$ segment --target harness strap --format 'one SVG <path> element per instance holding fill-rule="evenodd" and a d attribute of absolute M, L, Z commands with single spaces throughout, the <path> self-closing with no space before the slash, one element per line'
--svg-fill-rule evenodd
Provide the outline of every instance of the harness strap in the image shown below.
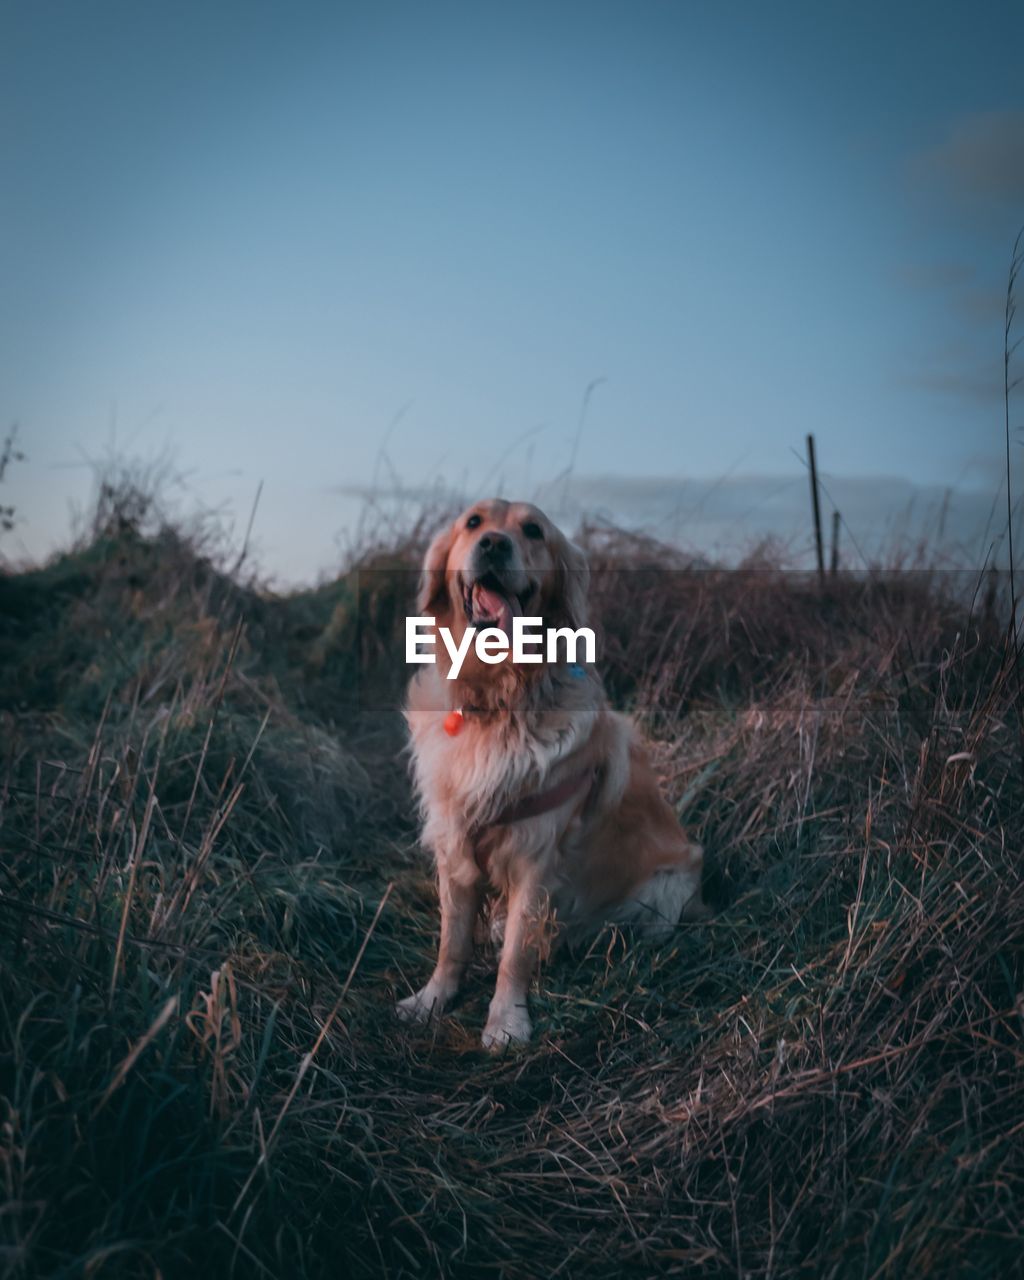
<path fill-rule="evenodd" d="M 596 776 L 595 768 L 589 768 L 567 778 L 547 791 L 526 795 L 502 810 L 494 820 L 475 830 L 472 835 L 477 836 L 491 828 L 519 822 L 557 809 L 578 793 L 584 786 L 592 784 Z M 489 855 L 481 849 L 479 844 L 475 839 L 473 845 L 474 858 L 480 871 L 488 875 Z"/>
<path fill-rule="evenodd" d="M 594 773 L 593 769 L 587 769 L 569 777 L 547 791 L 524 796 L 501 812 L 490 825 L 504 825 L 520 821 L 546 813 L 558 808 L 573 796 L 586 783 L 591 781 Z"/>

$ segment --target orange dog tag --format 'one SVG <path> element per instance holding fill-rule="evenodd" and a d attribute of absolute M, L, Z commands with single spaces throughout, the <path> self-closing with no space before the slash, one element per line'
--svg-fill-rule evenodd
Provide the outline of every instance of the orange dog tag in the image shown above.
<path fill-rule="evenodd" d="M 461 711 L 455 710 L 448 713 L 444 719 L 443 726 L 447 735 L 453 737 L 460 732 L 464 724 L 464 717 Z"/>

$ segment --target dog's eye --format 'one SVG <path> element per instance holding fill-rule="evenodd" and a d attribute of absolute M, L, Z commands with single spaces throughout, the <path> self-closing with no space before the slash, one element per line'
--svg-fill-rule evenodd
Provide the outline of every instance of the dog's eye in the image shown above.
<path fill-rule="evenodd" d="M 481 516 L 478 514 L 473 514 L 468 519 L 466 523 L 466 528 L 471 530 L 477 528 L 481 523 Z"/>
<path fill-rule="evenodd" d="M 527 522 L 522 525 L 522 531 L 527 538 L 533 540 L 543 540 L 544 536 L 543 531 L 539 525 L 533 522 Z"/>

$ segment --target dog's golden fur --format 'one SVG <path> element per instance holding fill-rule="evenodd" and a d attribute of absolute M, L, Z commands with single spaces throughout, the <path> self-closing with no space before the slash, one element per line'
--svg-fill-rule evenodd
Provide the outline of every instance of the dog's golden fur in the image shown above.
<path fill-rule="evenodd" d="M 449 680 L 446 650 L 438 643 L 437 663 L 423 667 L 411 681 L 406 709 L 417 785 L 424 818 L 423 841 L 437 860 L 442 934 L 434 973 L 423 988 L 397 1005 L 404 1018 L 424 1021 L 452 1001 L 472 951 L 475 923 L 488 888 L 500 899 L 492 918 L 504 921 L 501 959 L 482 1043 L 493 1050 L 530 1039 L 527 994 L 546 918 L 570 936 L 592 930 L 608 920 L 635 925 L 648 936 L 665 936 L 682 916 L 700 916 L 702 850 L 687 838 L 662 794 L 632 722 L 610 709 L 596 671 L 559 663 L 486 665 L 470 650 L 457 680 Z M 586 625 L 588 571 L 584 556 L 538 509 L 528 504 L 494 500 L 475 504 L 435 538 L 426 555 L 417 610 L 458 639 L 482 611 L 506 629 L 513 612 L 542 617 L 545 627 Z M 448 737 L 444 716 L 454 708 L 464 711 L 462 731 Z M 559 802 L 544 811 L 515 816 L 527 798 Z"/>

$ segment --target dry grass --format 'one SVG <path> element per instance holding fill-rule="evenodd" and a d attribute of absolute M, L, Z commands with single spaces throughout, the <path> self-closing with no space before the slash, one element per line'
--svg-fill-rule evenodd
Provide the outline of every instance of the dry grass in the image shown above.
<path fill-rule="evenodd" d="M 652 952 L 608 933 L 584 956 L 559 958 L 539 976 L 533 999 L 539 1038 L 529 1051 L 494 1061 L 477 1048 L 491 976 L 481 956 L 457 1012 L 426 1033 L 398 1027 L 390 1002 L 429 972 L 437 922 L 429 870 L 418 852 L 396 708 L 401 674 L 391 656 L 413 544 L 378 551 L 360 576 L 285 599 L 227 579 L 173 532 L 105 518 L 76 552 L 43 570 L 0 579 L 0 1126 L 0 1263 L 12 1276 L 617 1276 L 624 1273 L 783 1276 L 1003 1275 L 1020 1265 L 1024 1192 L 1024 787 L 1014 690 L 993 595 L 974 603 L 947 574 L 842 577 L 823 599 L 809 581 L 760 562 L 739 573 L 689 567 L 657 546 L 591 534 L 608 687 L 648 724 L 667 791 L 711 853 L 717 918 Z"/>

